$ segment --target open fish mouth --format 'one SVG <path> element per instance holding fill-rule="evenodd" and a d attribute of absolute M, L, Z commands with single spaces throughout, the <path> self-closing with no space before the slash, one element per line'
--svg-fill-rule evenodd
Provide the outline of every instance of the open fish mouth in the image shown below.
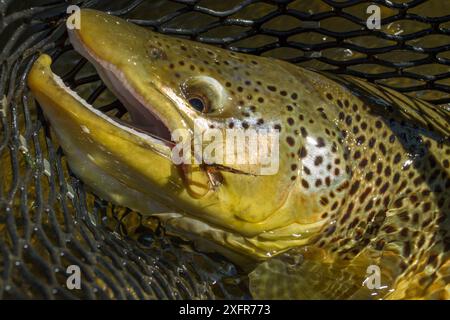
<path fill-rule="evenodd" d="M 90 62 L 94 66 L 107 87 L 121 103 L 126 109 L 130 115 L 129 121 L 114 117 L 117 122 L 149 136 L 158 142 L 171 148 L 175 145 L 171 137 L 171 133 L 173 129 L 169 129 L 168 123 L 156 112 L 154 107 L 146 101 L 129 85 L 127 80 L 123 73 L 115 66 L 96 57 L 94 53 L 84 46 L 77 35 L 75 31 L 69 31 L 69 38 L 75 50 Z"/>

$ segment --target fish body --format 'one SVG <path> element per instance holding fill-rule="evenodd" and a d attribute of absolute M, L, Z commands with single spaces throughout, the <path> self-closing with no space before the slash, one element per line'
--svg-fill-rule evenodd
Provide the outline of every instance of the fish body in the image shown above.
<path fill-rule="evenodd" d="M 28 77 L 29 86 L 42 107 L 68 159 L 71 169 L 99 196 L 143 213 L 157 215 L 177 234 L 196 240 L 235 259 L 243 256 L 265 262 L 251 274 L 251 288 L 257 297 L 303 298 L 312 297 L 366 297 L 367 292 L 361 293 L 361 281 L 368 266 L 377 265 L 389 283 L 388 289 L 378 294 L 395 298 L 428 297 L 449 299 L 450 193 L 450 112 L 427 103 L 357 79 L 318 73 L 278 60 L 241 54 L 152 32 L 115 17 L 93 10 L 81 10 L 81 30 L 68 30 L 73 47 L 94 65 L 105 83 L 129 111 L 133 122 L 127 124 L 103 114 L 89 105 L 52 73 L 50 57 L 43 55 L 36 61 Z M 175 165 L 171 156 L 174 144 L 171 134 L 179 128 L 193 134 L 195 126 L 203 130 L 215 129 L 226 139 L 229 129 L 277 131 L 279 141 L 277 171 L 271 174 L 261 174 L 262 163 L 246 164 L 236 163 Z M 305 262 L 293 273 L 286 268 L 285 254 L 300 255 Z M 359 275 L 346 286 L 336 286 L 336 275 L 348 275 Z M 308 273 L 324 274 L 326 280 L 308 283 L 304 279 Z M 315 295 L 304 295 L 306 285 L 314 289 Z M 300 285 L 296 290 L 288 287 L 292 280 Z M 283 276 L 274 287 L 272 279 Z"/>

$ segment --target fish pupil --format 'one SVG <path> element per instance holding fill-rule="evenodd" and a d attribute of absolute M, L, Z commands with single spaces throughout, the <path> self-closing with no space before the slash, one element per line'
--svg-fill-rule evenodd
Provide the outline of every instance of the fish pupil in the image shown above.
<path fill-rule="evenodd" d="M 196 97 L 189 99 L 189 101 L 190 105 L 195 109 L 200 112 L 204 112 L 205 109 L 205 105 L 202 99 Z"/>

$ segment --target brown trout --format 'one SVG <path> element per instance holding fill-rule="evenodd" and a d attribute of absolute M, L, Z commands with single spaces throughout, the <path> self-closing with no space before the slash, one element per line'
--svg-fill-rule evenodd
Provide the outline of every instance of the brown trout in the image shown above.
<path fill-rule="evenodd" d="M 272 298 L 450 298 L 450 141 L 450 112 L 433 105 L 357 79 L 317 73 L 282 61 L 232 52 L 199 43 L 158 34 L 98 11 L 82 9 L 80 30 L 69 30 L 70 39 L 75 49 L 93 64 L 104 82 L 129 111 L 132 121 L 128 123 L 108 116 L 95 109 L 64 84 L 51 70 L 51 57 L 42 54 L 36 61 L 28 77 L 28 84 L 48 119 L 73 171 L 100 197 L 143 213 L 156 215 L 177 235 L 190 239 L 209 250 L 217 250 L 236 261 L 246 257 L 261 263 L 250 275 L 250 289 L 255 297 Z M 275 129 L 279 134 L 279 168 L 275 175 L 258 174 L 258 163 L 250 167 L 243 165 L 175 165 L 171 159 L 171 134 L 176 129 L 194 130 L 194 122 L 204 129 Z M 374 289 L 367 284 L 367 277 L 374 268 L 379 270 L 380 283 Z"/>

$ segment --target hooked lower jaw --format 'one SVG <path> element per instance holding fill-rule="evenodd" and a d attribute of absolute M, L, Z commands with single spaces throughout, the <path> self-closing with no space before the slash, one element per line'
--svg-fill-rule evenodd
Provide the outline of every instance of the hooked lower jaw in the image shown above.
<path fill-rule="evenodd" d="M 29 75 L 28 83 L 41 105 L 46 110 L 46 115 L 57 115 L 57 117 L 64 117 L 64 113 L 69 114 L 77 119 L 80 127 L 84 133 L 90 133 L 89 122 L 101 121 L 110 127 L 109 131 L 111 130 L 111 126 L 116 130 L 132 136 L 138 140 L 145 141 L 145 144 L 158 154 L 165 158 L 169 159 L 171 155 L 171 147 L 167 141 L 160 137 L 145 131 L 130 123 L 107 115 L 94 107 L 81 97 L 77 92 L 66 86 L 62 79 L 51 70 L 52 59 L 47 55 L 41 55 L 35 63 Z M 78 107 L 83 110 L 83 116 L 77 116 Z M 55 128 L 56 127 L 54 122 L 51 116 L 50 120 Z M 54 108 L 56 104 L 60 108 Z M 142 145 L 141 141 L 136 143 Z"/>
<path fill-rule="evenodd" d="M 182 182 L 179 174 L 171 160 L 171 148 L 162 140 L 108 116 L 90 105 L 75 92 L 66 86 L 60 77 L 53 73 L 51 69 L 52 60 L 49 56 L 44 54 L 39 57 L 33 65 L 28 76 L 28 85 L 42 108 L 46 117 L 50 123 L 56 137 L 66 156 L 72 172 L 92 188 L 97 195 L 105 199 L 131 208 L 144 214 L 155 212 L 153 203 L 157 206 L 164 204 L 172 208 L 173 198 L 169 195 L 178 190 L 182 190 Z"/>

